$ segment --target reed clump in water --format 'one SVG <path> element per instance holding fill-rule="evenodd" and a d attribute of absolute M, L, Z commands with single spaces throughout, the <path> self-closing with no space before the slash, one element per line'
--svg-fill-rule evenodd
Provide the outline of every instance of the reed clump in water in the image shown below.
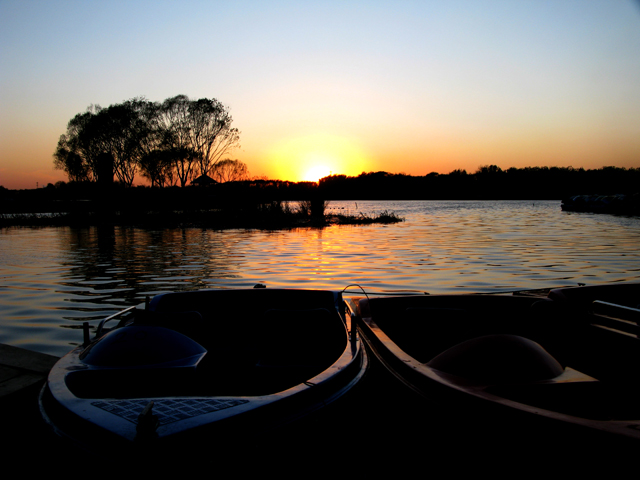
<path fill-rule="evenodd" d="M 382 212 L 375 215 L 368 215 L 361 212 L 354 216 L 346 215 L 335 215 L 339 220 L 335 223 L 344 224 L 372 224 L 376 223 L 383 224 L 388 224 L 402 222 L 406 219 L 400 217 L 394 212 L 389 212 L 387 209 Z"/>

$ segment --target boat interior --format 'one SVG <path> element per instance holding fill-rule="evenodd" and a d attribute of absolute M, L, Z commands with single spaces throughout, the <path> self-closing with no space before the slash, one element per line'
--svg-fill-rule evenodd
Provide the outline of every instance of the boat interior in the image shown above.
<path fill-rule="evenodd" d="M 67 385 L 73 394 L 82 398 L 125 398 L 163 396 L 249 396 L 274 394 L 308 381 L 328 368 L 340 358 L 349 343 L 344 321 L 336 309 L 334 292 L 301 290 L 254 289 L 249 291 L 227 290 L 187 292 L 155 296 L 146 310 L 136 310 L 127 318 L 122 319 L 119 325 L 88 346 L 79 357 L 89 368 L 71 372 L 66 377 Z"/>
<path fill-rule="evenodd" d="M 459 378 L 461 385 L 482 385 L 485 392 L 507 399 L 577 416 L 596 419 L 638 418 L 640 414 L 640 399 L 637 366 L 640 362 L 639 322 L 640 283 L 624 288 L 578 287 L 552 290 L 547 297 L 527 295 L 434 295 L 372 298 L 364 301 L 361 309 L 363 317 L 370 316 L 374 323 L 397 347 L 420 363 Z"/>

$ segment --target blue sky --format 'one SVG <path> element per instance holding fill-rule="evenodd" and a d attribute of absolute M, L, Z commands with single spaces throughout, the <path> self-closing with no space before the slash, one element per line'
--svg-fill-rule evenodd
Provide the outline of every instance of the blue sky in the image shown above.
<path fill-rule="evenodd" d="M 640 167 L 640 4 L 631 0 L 387 1 L 320 1 L 316 2 L 200 1 L 169 2 L 133 1 L 0 1 L 0 185 L 10 188 L 31 188 L 65 178 L 62 172 L 53 170 L 52 153 L 70 118 L 93 104 L 106 106 L 140 95 L 157 102 L 181 93 L 193 98 L 216 98 L 228 106 L 241 133 L 241 147 L 230 155 L 247 163 L 252 174 L 294 180 L 304 179 L 308 171 L 357 174 L 363 171 L 382 170 L 423 175 L 432 171 L 446 173 L 459 167 L 473 172 L 479 165 L 496 164 L 503 168 L 539 165 L 596 168 L 606 165 Z"/>

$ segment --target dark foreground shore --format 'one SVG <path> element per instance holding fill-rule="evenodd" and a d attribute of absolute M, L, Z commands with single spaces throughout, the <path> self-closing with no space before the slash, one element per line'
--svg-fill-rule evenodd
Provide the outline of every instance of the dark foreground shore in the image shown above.
<path fill-rule="evenodd" d="M 372 357 L 370 367 L 364 379 L 347 395 L 310 416 L 274 431 L 232 441 L 222 438 L 194 438 L 195 449 L 189 445 L 177 452 L 152 451 L 133 458 L 118 450 L 81 451 L 56 436 L 42 420 L 38 408 L 38 394 L 44 380 L 0 398 L 4 464 L 6 469 L 18 467 L 23 473 L 87 475 L 113 473 L 132 475 L 233 475 L 239 477 L 265 475 L 292 478 L 324 476 L 393 476 L 393 478 L 488 474 L 502 478 L 553 471 L 559 474 L 593 471 L 602 467 L 611 475 L 635 465 L 638 444 L 595 435 L 591 432 L 567 432 L 533 424 L 524 429 L 520 424 L 498 423 L 493 419 L 465 417 L 464 412 L 454 412 L 418 395 L 404 386 Z"/>

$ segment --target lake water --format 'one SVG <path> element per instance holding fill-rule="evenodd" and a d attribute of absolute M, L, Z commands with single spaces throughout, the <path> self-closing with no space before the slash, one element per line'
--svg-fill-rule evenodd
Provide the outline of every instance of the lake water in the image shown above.
<path fill-rule="evenodd" d="M 257 283 L 278 287 L 341 289 L 355 283 L 370 292 L 489 292 L 640 280 L 640 217 L 561 212 L 559 201 L 472 201 L 368 202 L 332 202 L 330 208 L 342 213 L 378 213 L 388 209 L 407 219 L 395 225 L 348 226 L 273 231 L 180 229 L 153 230 L 134 228 L 73 228 L 69 227 L 0 229 L 0 342 L 60 356 L 82 341 L 82 321 L 96 322 L 124 307 L 141 303 L 147 295 L 180 290 L 251 287 Z"/>

